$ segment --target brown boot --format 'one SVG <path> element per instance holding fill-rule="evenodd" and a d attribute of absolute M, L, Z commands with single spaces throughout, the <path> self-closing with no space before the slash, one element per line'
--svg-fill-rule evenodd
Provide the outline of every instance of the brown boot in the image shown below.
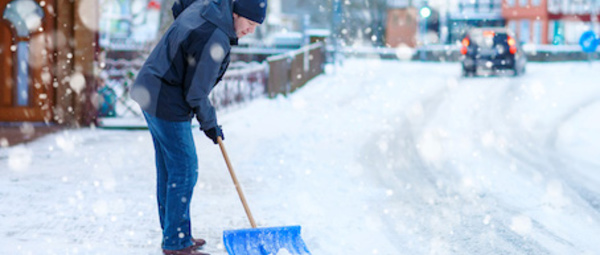
<path fill-rule="evenodd" d="M 208 253 L 204 253 L 196 250 L 196 247 L 192 246 L 186 248 L 178 250 L 167 250 L 163 249 L 163 251 L 164 255 L 209 255 Z"/>
<path fill-rule="evenodd" d="M 193 245 L 192 246 L 196 248 L 199 248 L 205 245 L 206 243 L 207 242 L 203 239 L 198 238 L 200 239 L 198 239 L 192 238 Z"/>

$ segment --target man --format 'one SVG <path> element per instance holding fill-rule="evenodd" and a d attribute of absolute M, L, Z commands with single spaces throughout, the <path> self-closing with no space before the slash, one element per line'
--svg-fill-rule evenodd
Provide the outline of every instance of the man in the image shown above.
<path fill-rule="evenodd" d="M 196 249 L 206 244 L 204 240 L 191 238 L 190 203 L 198 174 L 198 165 L 191 127 L 191 121 L 194 115 L 200 124 L 200 128 L 216 145 L 218 136 L 224 139 L 222 128 L 218 125 L 214 108 L 209 100 L 208 95 L 222 77 L 229 64 L 231 45 L 237 45 L 237 39 L 254 32 L 255 28 L 264 21 L 267 7 L 266 0 L 181 0 L 177 0 L 172 9 L 175 20 L 155 47 L 138 74 L 131 93 L 132 98 L 141 106 L 153 139 L 157 172 L 157 196 L 160 222 L 163 233 L 162 247 L 164 254 L 173 255 L 204 254 Z"/>

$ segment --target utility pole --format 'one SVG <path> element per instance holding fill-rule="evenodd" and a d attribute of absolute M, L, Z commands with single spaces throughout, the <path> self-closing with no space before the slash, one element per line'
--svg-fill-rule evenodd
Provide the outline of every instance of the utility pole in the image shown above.
<path fill-rule="evenodd" d="M 331 38 L 333 46 L 332 59 L 334 70 L 336 65 L 339 60 L 339 46 L 340 42 L 339 41 L 341 36 L 339 35 L 340 30 L 340 26 L 342 18 L 342 0 L 332 0 L 332 19 Z"/>
<path fill-rule="evenodd" d="M 590 9 L 591 11 L 590 16 L 591 14 L 591 20 L 590 18 L 591 24 L 591 30 L 597 33 L 599 33 L 598 28 L 598 13 L 600 6 L 600 5 L 598 2 L 598 0 L 592 0 L 592 1 L 590 4 L 592 5 Z"/>
<path fill-rule="evenodd" d="M 422 4 L 419 10 L 420 22 L 419 21 L 420 33 L 421 44 L 420 49 L 420 59 L 421 61 L 425 61 L 426 57 L 425 48 L 426 43 L 427 25 L 428 18 L 429 18 L 431 14 L 431 10 L 429 6 L 428 7 L 428 2 L 425 0 L 426 1 L 422 1 Z"/>

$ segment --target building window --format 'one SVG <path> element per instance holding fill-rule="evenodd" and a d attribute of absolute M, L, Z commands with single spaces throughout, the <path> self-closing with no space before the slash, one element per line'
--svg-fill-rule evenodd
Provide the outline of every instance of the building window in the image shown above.
<path fill-rule="evenodd" d="M 542 30 L 541 29 L 541 21 L 539 20 L 535 20 L 533 23 L 533 43 L 538 44 L 540 44 L 542 35 L 541 34 Z"/>
<path fill-rule="evenodd" d="M 554 44 L 555 29 L 555 25 L 556 21 L 552 21 L 552 20 L 548 22 L 547 35 L 547 39 L 549 43 L 550 44 Z"/>
<path fill-rule="evenodd" d="M 528 4 L 528 0 L 519 0 L 520 7 L 521 6 L 527 6 Z"/>
<path fill-rule="evenodd" d="M 539 6 L 541 1 L 542 0 L 530 0 L 532 1 L 532 5 L 535 6 Z"/>
<path fill-rule="evenodd" d="M 511 33 L 516 33 L 517 31 L 517 21 L 513 20 L 509 20 L 511 21 L 508 21 L 508 26 L 507 26 Z"/>
<path fill-rule="evenodd" d="M 511 7 L 515 5 L 515 0 L 507 0 L 507 5 Z"/>
<path fill-rule="evenodd" d="M 561 4 L 562 4 L 560 0 L 548 0 L 546 1 L 547 5 L 547 8 L 548 12 L 553 13 L 559 13 L 561 8 Z"/>
<path fill-rule="evenodd" d="M 29 106 L 29 92 L 30 88 L 29 83 L 30 79 L 29 78 L 29 40 L 32 34 L 38 32 L 39 28 L 41 27 L 44 14 L 43 10 L 38 3 L 32 0 L 14 0 L 7 4 L 3 14 L 3 19 L 11 23 L 16 32 L 14 39 L 19 42 L 14 46 L 17 58 L 17 62 L 14 66 L 15 76 L 17 79 L 15 99 L 17 106 Z"/>
<path fill-rule="evenodd" d="M 520 27 L 519 39 L 521 43 L 529 43 L 530 41 L 530 22 L 528 19 L 524 19 L 520 21 L 521 26 Z"/>
<path fill-rule="evenodd" d="M 577 20 L 566 20 L 562 22 L 562 35 L 564 40 L 564 44 L 578 44 L 581 36 L 584 32 L 590 30 L 591 26 L 591 23 Z"/>

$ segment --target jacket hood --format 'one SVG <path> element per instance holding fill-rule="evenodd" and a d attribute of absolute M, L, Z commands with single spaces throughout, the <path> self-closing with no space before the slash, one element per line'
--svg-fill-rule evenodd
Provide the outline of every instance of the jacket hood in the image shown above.
<path fill-rule="evenodd" d="M 185 10 L 190 6 L 195 5 L 200 5 L 200 15 L 206 20 L 214 24 L 226 33 L 231 41 L 237 44 L 237 36 L 234 29 L 233 20 L 233 9 L 231 0 L 176 0 L 172 8 L 174 20 Z"/>

